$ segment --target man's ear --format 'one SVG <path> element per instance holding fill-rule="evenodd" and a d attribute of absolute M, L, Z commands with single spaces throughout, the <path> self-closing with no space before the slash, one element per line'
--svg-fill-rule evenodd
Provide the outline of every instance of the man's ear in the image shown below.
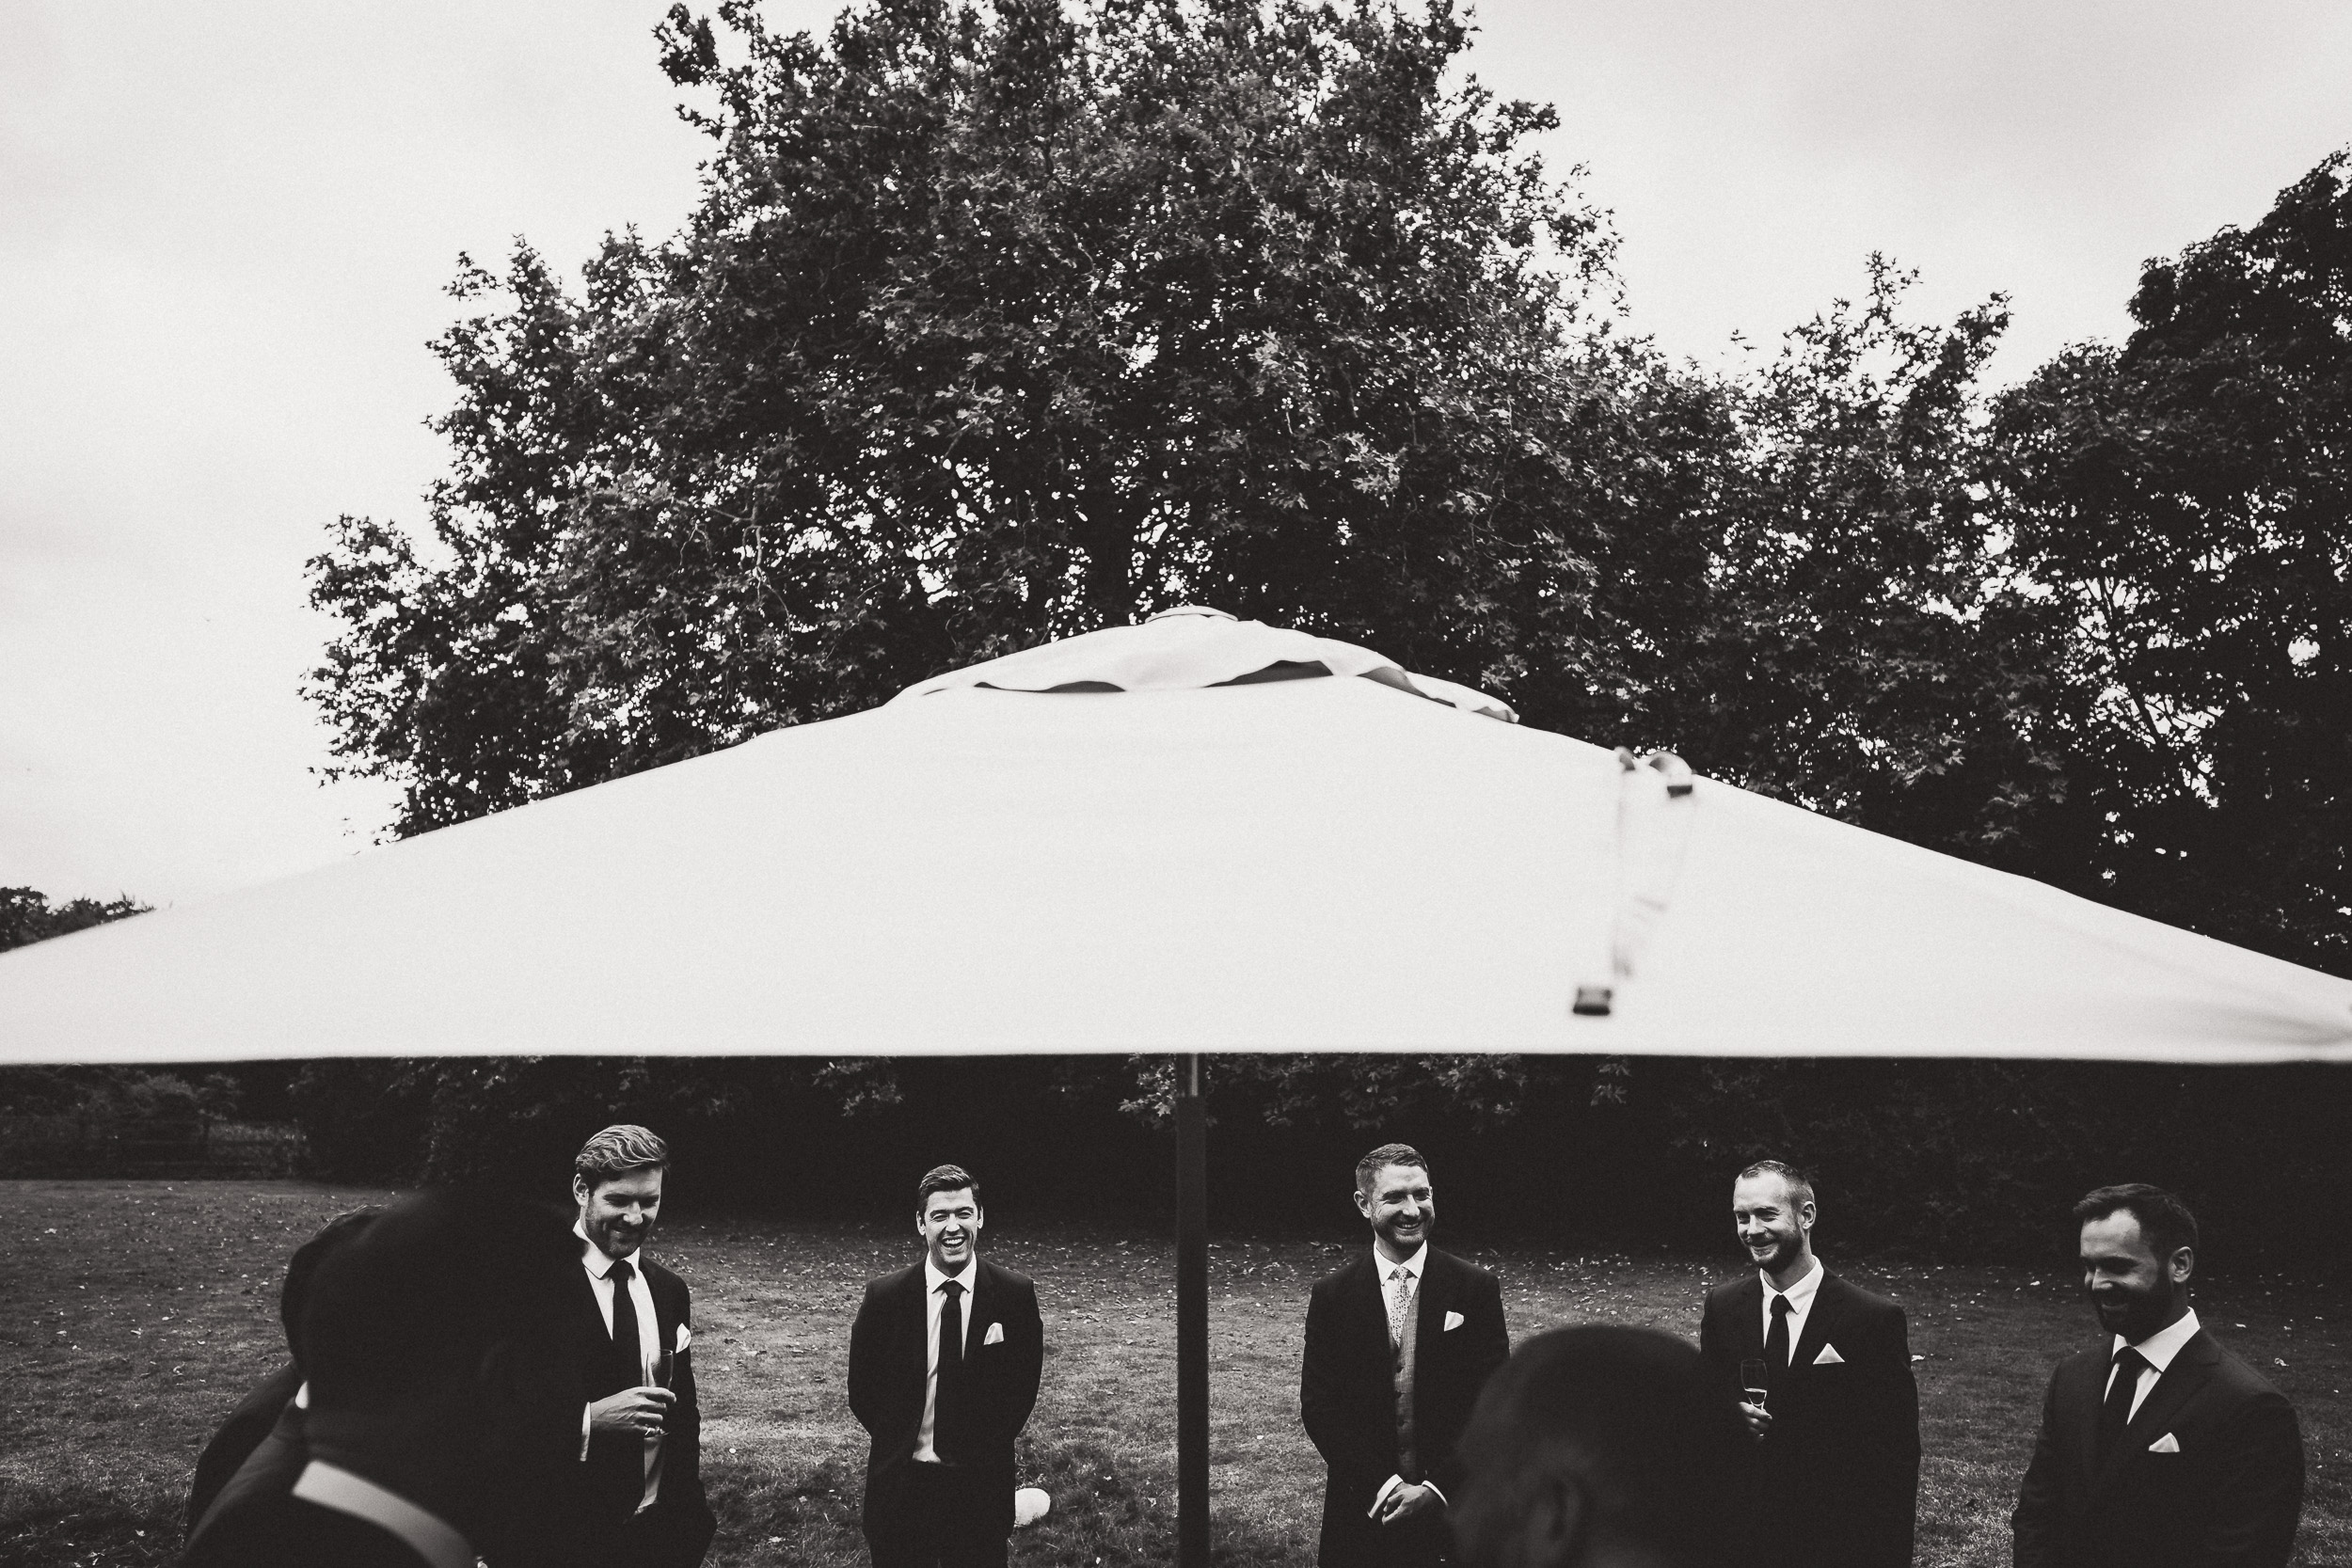
<path fill-rule="evenodd" d="M 1523 1521 L 1516 1544 L 1516 1561 L 1519 1568 L 1568 1568 L 1576 1560 L 1585 1529 L 1585 1499 L 1582 1489 L 1569 1476 L 1554 1471 L 1530 1486 Z"/>
<path fill-rule="evenodd" d="M 2168 1276 L 2173 1284 L 2186 1283 L 2194 1273 L 2194 1248 L 2184 1246 L 2174 1250 L 2168 1261 Z"/>
<path fill-rule="evenodd" d="M 1356 1205 L 1361 1214 L 1369 1219 L 1371 1212 L 1371 1203 L 1369 1197 L 1360 1188 L 1353 1189 L 1352 1196 Z"/>

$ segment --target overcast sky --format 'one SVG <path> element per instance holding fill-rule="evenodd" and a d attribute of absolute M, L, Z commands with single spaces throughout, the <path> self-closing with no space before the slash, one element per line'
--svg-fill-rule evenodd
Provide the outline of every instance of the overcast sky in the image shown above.
<path fill-rule="evenodd" d="M 675 230 L 692 204 L 701 140 L 677 123 L 651 43 L 656 0 L 522 0 L 355 5 L 0 0 L 0 885 L 179 903 L 358 851 L 389 816 L 389 793 L 371 784 L 319 785 L 328 736 L 295 691 L 332 628 L 306 610 L 303 564 L 338 512 L 415 522 L 443 453 L 422 424 L 451 395 L 426 343 L 453 315 L 443 292 L 461 251 L 495 260 L 518 234 L 571 271 L 607 229 Z M 2264 214 L 2275 193 L 2352 135 L 2352 7 L 2327 3 L 1897 5 L 1881 0 L 1771 4 L 1488 0 L 1470 66 L 1499 91 L 1557 104 L 1556 166 L 1585 164 L 1584 193 L 1614 214 L 1632 322 L 1674 353 L 1715 362 L 1736 331 L 1764 341 L 1860 284 L 1873 248 L 1920 271 L 1919 308 L 1941 317 L 2005 290 L 2016 319 L 1994 376 L 2012 381 L 2069 341 L 2119 337 L 2140 261 Z M 779 24 L 821 24 L 837 4 L 771 3 Z"/>

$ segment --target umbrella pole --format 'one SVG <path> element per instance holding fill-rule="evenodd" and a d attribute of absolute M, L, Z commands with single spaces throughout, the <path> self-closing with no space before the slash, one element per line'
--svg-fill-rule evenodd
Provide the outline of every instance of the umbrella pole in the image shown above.
<path fill-rule="evenodd" d="M 1192 1053 L 1179 1058 L 1176 1112 L 1179 1185 L 1178 1244 L 1178 1568 L 1206 1568 L 1209 1558 L 1208 1525 L 1209 1456 L 1207 1290 L 1206 1285 L 1205 1112 L 1200 1092 L 1200 1056 Z"/>

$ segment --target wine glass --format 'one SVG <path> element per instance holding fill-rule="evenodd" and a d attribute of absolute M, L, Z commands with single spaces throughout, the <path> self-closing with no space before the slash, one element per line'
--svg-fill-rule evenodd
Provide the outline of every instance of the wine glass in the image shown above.
<path fill-rule="evenodd" d="M 1740 1362 L 1740 1380 L 1747 1402 L 1760 1408 L 1765 1407 L 1768 1395 L 1768 1364 L 1762 1358 L 1747 1358 Z"/>

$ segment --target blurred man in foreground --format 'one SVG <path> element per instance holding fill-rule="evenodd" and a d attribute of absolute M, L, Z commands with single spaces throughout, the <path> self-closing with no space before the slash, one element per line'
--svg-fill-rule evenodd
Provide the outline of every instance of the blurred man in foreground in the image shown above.
<path fill-rule="evenodd" d="M 304 1427 L 308 1459 L 262 1477 L 248 1463 L 195 1533 L 182 1560 L 185 1568 L 470 1568 L 478 1555 L 498 1561 L 557 1560 L 564 1536 L 570 1466 L 576 1465 L 581 1399 L 562 1327 L 579 1265 L 576 1243 L 554 1213 L 511 1201 L 431 1192 L 397 1204 L 320 1261 L 300 1325 L 310 1398 Z"/>
<path fill-rule="evenodd" d="M 247 1395 L 215 1433 L 199 1456 L 192 1481 L 186 1528 L 191 1537 L 229 1481 L 261 1450 L 263 1468 L 277 1463 L 278 1450 L 297 1449 L 301 1444 L 303 1361 L 299 1326 L 311 1278 L 327 1252 L 358 1235 L 380 1211 L 371 1206 L 333 1218 L 294 1253 L 280 1295 L 280 1317 L 291 1359 Z"/>
<path fill-rule="evenodd" d="M 2204 1332 L 2188 1299 L 2198 1237 L 2195 1219 L 2177 1196 L 2151 1186 L 2133 1184 L 2098 1188 L 2075 1205 L 2084 1285 L 2103 1332 L 2100 1342 L 2059 1364 L 2050 1382 L 2040 1435 L 2011 1520 L 2016 1568 L 2279 1568 L 2290 1558 L 2305 1483 L 2297 1416 L 2281 1392 Z"/>
<path fill-rule="evenodd" d="M 1652 1330 L 1599 1325 L 1555 1330 L 1525 1341 L 1486 1386 L 1456 1450 L 1465 1475 L 1453 1517 L 1464 1568 L 1715 1568 L 1747 1561 L 1745 1552 L 1731 1550 L 1733 1476 L 1744 1435 L 1736 1418 L 1705 1376 L 1699 1357 L 1684 1341 Z M 1757 1530 L 1804 1527 L 1785 1517 L 1758 1520 Z"/>

